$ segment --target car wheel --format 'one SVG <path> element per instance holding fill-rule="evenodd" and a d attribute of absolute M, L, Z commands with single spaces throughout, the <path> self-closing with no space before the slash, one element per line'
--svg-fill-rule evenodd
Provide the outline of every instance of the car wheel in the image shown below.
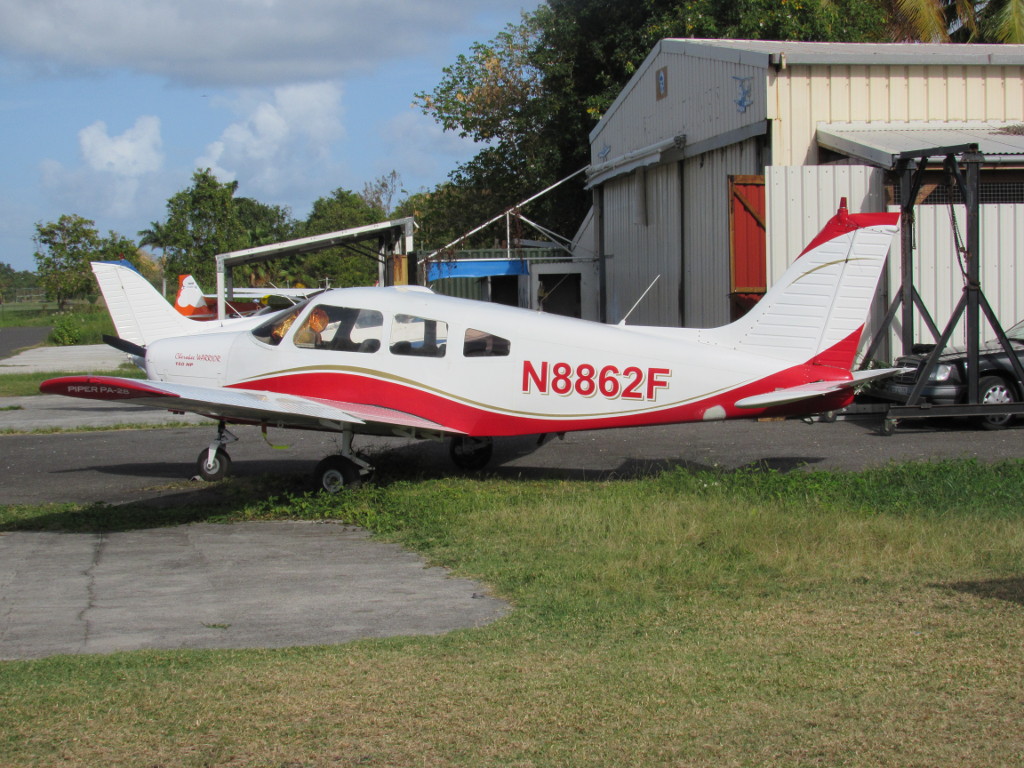
<path fill-rule="evenodd" d="M 997 376 L 989 376 L 981 379 L 979 383 L 979 401 L 984 404 L 997 404 L 1014 403 L 1016 399 L 1013 391 L 1004 379 Z M 1005 414 L 981 417 L 980 424 L 983 428 L 992 430 L 1003 429 L 1012 421 L 1013 415 Z"/>

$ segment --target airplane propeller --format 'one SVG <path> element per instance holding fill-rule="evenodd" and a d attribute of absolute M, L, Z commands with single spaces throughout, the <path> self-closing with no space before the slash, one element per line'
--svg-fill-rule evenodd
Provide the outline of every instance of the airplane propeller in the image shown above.
<path fill-rule="evenodd" d="M 146 348 L 121 338 L 103 334 L 102 339 L 104 343 L 118 350 L 137 357 L 145 358 L 146 352 Z"/>

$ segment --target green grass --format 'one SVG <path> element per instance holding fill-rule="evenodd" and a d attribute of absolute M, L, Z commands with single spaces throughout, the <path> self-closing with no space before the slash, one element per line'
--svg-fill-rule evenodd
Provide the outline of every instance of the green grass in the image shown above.
<path fill-rule="evenodd" d="M 0 513 L 0 529 L 97 531 L 205 520 L 228 522 L 293 517 L 358 522 L 470 577 L 483 580 L 516 608 L 496 624 L 439 637 L 402 638 L 305 649 L 127 653 L 0 663 L 0 752 L 10 766 L 324 766 L 347 765 L 596 766 L 868 766 L 1007 765 L 1023 763 L 1024 595 L 1024 463 L 984 464 L 960 461 L 887 467 L 864 472 L 722 473 L 673 471 L 654 478 L 599 483 L 445 479 L 380 485 L 333 497 L 264 498 L 270 485 L 222 484 L 217 497 L 204 493 L 194 507 L 85 507 L 7 508 Z"/>
<path fill-rule="evenodd" d="M 55 304 L 8 304 L 0 305 L 0 328 L 9 327 L 27 327 L 54 326 L 46 343 L 52 345 L 83 344 L 102 344 L 102 334 L 116 335 L 113 323 L 103 303 L 91 304 L 84 301 L 69 302 L 65 312 L 57 313 Z"/>
<path fill-rule="evenodd" d="M 52 302 L 47 309 L 47 304 L 33 303 L 8 303 L 0 304 L 0 328 L 9 327 L 32 327 L 52 325 L 56 304 Z"/>

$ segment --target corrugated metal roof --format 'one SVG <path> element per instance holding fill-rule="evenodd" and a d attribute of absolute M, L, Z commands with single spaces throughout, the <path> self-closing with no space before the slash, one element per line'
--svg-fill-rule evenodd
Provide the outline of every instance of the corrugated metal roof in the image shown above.
<path fill-rule="evenodd" d="M 976 144 L 988 164 L 1024 164 L 1024 121 L 1008 122 L 947 122 L 865 122 L 819 123 L 817 127 L 817 141 L 820 146 L 883 168 L 893 168 L 901 152 L 914 152 Z"/>
<path fill-rule="evenodd" d="M 1024 65 L 1024 45 L 980 44 L 864 43 L 801 42 L 715 39 L 691 39 L 669 38 L 661 41 L 664 51 L 706 55 L 732 59 L 739 53 L 755 54 L 767 57 L 763 65 L 770 63 L 779 66 L 806 64 L 903 65 L 908 64 L 931 65 Z"/>

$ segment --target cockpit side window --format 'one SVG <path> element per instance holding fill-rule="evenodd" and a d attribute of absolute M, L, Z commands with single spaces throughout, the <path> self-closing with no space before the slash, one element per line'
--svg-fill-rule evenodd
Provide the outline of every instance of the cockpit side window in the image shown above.
<path fill-rule="evenodd" d="M 369 353 L 375 352 L 380 348 L 383 317 L 380 311 L 320 304 L 312 309 L 294 335 L 294 342 L 296 346 L 303 348 Z"/>
<path fill-rule="evenodd" d="M 440 358 L 445 356 L 447 345 L 448 328 L 446 322 L 404 314 L 396 314 L 393 320 L 390 341 L 391 354 Z"/>
<path fill-rule="evenodd" d="M 511 344 L 509 340 L 491 333 L 475 329 L 468 329 L 465 334 L 463 350 L 464 357 L 503 357 L 509 355 Z"/>

